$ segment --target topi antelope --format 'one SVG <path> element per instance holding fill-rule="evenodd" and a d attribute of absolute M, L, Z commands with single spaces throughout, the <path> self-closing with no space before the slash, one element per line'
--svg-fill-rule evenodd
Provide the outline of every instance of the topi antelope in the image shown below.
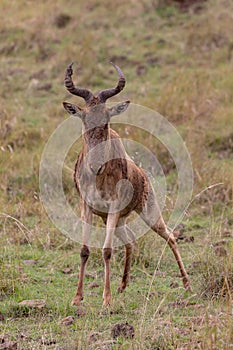
<path fill-rule="evenodd" d="M 106 107 L 105 102 L 111 97 L 119 93 L 125 86 L 125 76 L 119 67 L 113 64 L 118 74 L 119 78 L 117 86 L 100 92 L 95 96 L 87 89 L 75 87 L 72 78 L 73 71 L 71 63 L 67 68 L 64 82 L 67 89 L 71 94 L 81 97 L 85 100 L 86 104 L 85 108 L 81 108 L 73 104 L 64 102 L 64 107 L 68 113 L 81 119 L 83 127 L 82 148 L 76 163 L 74 178 L 77 189 L 81 199 L 80 203 L 83 232 L 81 254 L 81 264 L 77 290 L 76 294 L 73 300 L 73 305 L 79 305 L 83 297 L 83 284 L 86 264 L 89 256 L 89 241 L 93 214 L 99 215 L 106 225 L 106 234 L 103 249 L 103 257 L 105 268 L 105 275 L 103 297 L 103 306 L 111 305 L 112 299 L 110 285 L 110 261 L 113 248 L 113 236 L 117 236 L 125 246 L 125 263 L 123 275 L 118 291 L 123 292 L 129 280 L 129 275 L 134 239 L 134 234 L 126 224 L 126 219 L 132 211 L 136 211 L 151 229 L 152 229 L 165 239 L 172 250 L 180 270 L 185 288 L 191 289 L 189 279 L 185 269 L 173 235 L 166 226 L 162 216 L 152 187 L 144 170 L 137 166 L 128 156 L 118 134 L 110 128 L 109 124 L 111 117 L 122 113 L 128 108 L 130 101 L 121 102 L 110 108 Z"/>

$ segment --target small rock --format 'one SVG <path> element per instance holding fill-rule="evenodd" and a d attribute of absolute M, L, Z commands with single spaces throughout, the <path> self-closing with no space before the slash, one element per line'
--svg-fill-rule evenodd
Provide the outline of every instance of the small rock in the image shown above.
<path fill-rule="evenodd" d="M 21 271 L 23 270 L 23 267 L 21 266 L 15 266 L 15 269 L 20 272 Z"/>
<path fill-rule="evenodd" d="M 91 289 L 96 288 L 98 288 L 100 286 L 97 282 L 93 282 L 89 284 L 88 284 L 87 288 Z"/>
<path fill-rule="evenodd" d="M 96 273 L 90 273 L 92 272 L 88 273 L 85 274 L 87 278 L 91 278 L 94 279 L 98 276 L 97 275 Z"/>
<path fill-rule="evenodd" d="M 41 340 L 41 344 L 44 345 L 48 345 L 49 346 L 55 344 L 56 344 L 56 340 L 52 339 L 48 339 L 42 338 Z"/>
<path fill-rule="evenodd" d="M 135 334 L 134 327 L 127 322 L 125 323 L 119 323 L 114 326 L 111 331 L 111 335 L 114 339 L 119 337 L 121 336 L 125 338 L 133 338 Z"/>
<path fill-rule="evenodd" d="M 100 333 L 95 332 L 91 332 L 93 333 L 90 333 L 88 341 L 89 343 L 93 343 L 98 341 L 100 336 Z"/>
<path fill-rule="evenodd" d="M 79 306 L 76 312 L 76 315 L 79 317 L 83 317 L 84 316 L 88 313 L 87 312 L 84 308 L 80 307 Z"/>
<path fill-rule="evenodd" d="M 72 316 L 68 316 L 66 317 L 61 320 L 61 324 L 68 326 L 74 323 L 74 317 Z"/>
<path fill-rule="evenodd" d="M 170 288 L 178 288 L 179 287 L 179 283 L 177 282 L 173 282 L 170 284 Z"/>
<path fill-rule="evenodd" d="M 194 229 L 197 230 L 204 229 L 203 225 L 202 225 L 198 223 L 194 224 L 192 226 L 193 231 Z M 201 207 L 205 212 L 206 208 L 205 206 L 204 206 Z"/>
<path fill-rule="evenodd" d="M 173 230 L 173 235 L 176 240 L 183 240 L 185 237 L 181 231 L 177 230 L 175 230 L 174 232 Z"/>
<path fill-rule="evenodd" d="M 11 341 L 6 341 L 5 343 L 1 344 L 0 345 L 0 350 L 17 350 L 17 342 Z"/>
<path fill-rule="evenodd" d="M 140 66 L 137 66 L 136 70 L 136 74 L 139 76 L 144 75 L 145 74 L 147 70 L 146 66 L 142 65 L 138 65 Z"/>
<path fill-rule="evenodd" d="M 58 28 L 62 28 L 66 27 L 71 20 L 72 18 L 71 16 L 67 14 L 62 13 L 58 15 L 57 15 L 54 20 L 55 27 L 56 25 Z"/>
<path fill-rule="evenodd" d="M 179 241 L 185 240 L 183 241 L 187 242 L 189 241 L 189 237 L 188 237 L 184 234 L 185 230 L 185 226 L 184 224 L 180 224 L 178 225 L 177 226 L 173 232 L 174 238 L 175 236 L 176 241 L 177 241 L 181 240 Z"/>
<path fill-rule="evenodd" d="M 9 75 L 20 75 L 24 73 L 27 73 L 27 71 L 23 69 L 19 69 L 18 68 L 14 69 L 9 69 L 8 72 Z"/>
<path fill-rule="evenodd" d="M 124 314 L 124 312 L 125 311 L 121 310 L 121 308 L 117 308 L 119 309 L 110 309 L 109 312 L 110 315 L 115 315 Z"/>
<path fill-rule="evenodd" d="M 149 41 L 153 39 L 153 35 L 146 35 L 144 38 L 144 40 Z"/>
<path fill-rule="evenodd" d="M 24 259 L 23 264 L 28 265 L 35 265 L 40 263 L 44 261 L 40 260 L 25 260 Z"/>
<path fill-rule="evenodd" d="M 99 293 L 92 291 L 91 291 L 87 293 L 88 296 L 92 296 L 97 297 L 99 296 Z"/>
<path fill-rule="evenodd" d="M 73 270 L 70 268 L 64 268 L 62 271 L 62 273 L 66 274 L 70 274 Z"/>
<path fill-rule="evenodd" d="M 175 228 L 175 230 L 177 230 L 181 233 L 183 234 L 185 231 L 185 225 L 181 223 L 182 224 L 178 224 Z"/>
<path fill-rule="evenodd" d="M 156 276 L 162 276 L 166 277 L 166 272 L 160 271 L 161 270 L 156 270 L 154 274 Z"/>
<path fill-rule="evenodd" d="M 21 274 L 20 278 L 21 276 L 21 280 L 26 281 L 28 279 L 28 275 L 26 273 L 22 273 L 24 274 Z"/>
<path fill-rule="evenodd" d="M 16 43 L 15 42 L 11 42 L 11 43 L 0 48 L 0 54 L 8 54 L 6 55 L 12 54 L 12 53 L 14 50 L 16 46 Z"/>
<path fill-rule="evenodd" d="M 227 251 L 224 247 L 220 246 L 219 246 L 215 248 L 215 254 L 220 257 L 228 256 L 227 255 Z"/>
<path fill-rule="evenodd" d="M 125 55 L 116 55 L 112 56 L 109 60 L 111 62 L 117 62 L 120 66 L 126 63 L 127 61 L 128 63 L 128 57 Z M 113 74 L 113 70 L 111 70 L 112 75 Z"/>
<path fill-rule="evenodd" d="M 36 308 L 40 309 L 44 307 L 46 304 L 46 303 L 45 299 L 37 299 L 33 300 L 23 300 L 23 301 L 19 303 L 19 305 L 24 306 L 26 306 L 30 308 Z"/>
<path fill-rule="evenodd" d="M 21 333 L 19 337 L 20 339 L 29 340 L 30 338 L 26 335 L 27 334 Z"/>
<path fill-rule="evenodd" d="M 160 45 L 164 45 L 166 42 L 166 40 L 162 38 L 158 39 L 157 43 Z"/>
<path fill-rule="evenodd" d="M 71 273 L 69 276 L 69 278 L 79 278 L 79 274 L 77 273 Z"/>
<path fill-rule="evenodd" d="M 223 237 L 233 237 L 233 233 L 231 231 L 227 230 L 225 230 L 222 234 Z"/>
<path fill-rule="evenodd" d="M 174 307 L 178 308 L 182 308 L 187 307 L 187 306 L 189 303 L 189 301 L 188 300 L 184 300 L 180 299 L 181 300 L 174 301 L 169 303 L 168 305 L 169 309 L 170 307 L 174 308 Z"/>
<path fill-rule="evenodd" d="M 43 79 L 47 77 L 46 73 L 44 69 L 37 71 L 30 75 L 29 79 Z"/>
<path fill-rule="evenodd" d="M 157 57 L 152 57 L 148 59 L 147 62 L 149 65 L 154 66 L 158 65 L 160 61 L 161 60 Z"/>
<path fill-rule="evenodd" d="M 9 340 L 9 336 L 6 334 L 2 334 L 4 335 L 0 335 L 0 350 L 17 350 L 17 342 Z"/>
<path fill-rule="evenodd" d="M 116 344 L 116 341 L 114 340 L 110 340 L 102 341 L 103 340 L 96 342 L 95 345 L 95 350 L 109 350 L 113 349 L 114 344 Z"/>
<path fill-rule="evenodd" d="M 0 344 L 4 343 L 5 341 L 9 340 L 9 338 L 8 334 L 0 334 Z"/>
<path fill-rule="evenodd" d="M 52 84 L 50 83 L 46 83 L 42 84 L 38 84 L 36 87 L 36 90 L 45 90 L 46 91 L 51 90 L 52 86 Z"/>
<path fill-rule="evenodd" d="M 203 307 L 203 304 L 189 304 L 191 305 L 187 305 L 194 309 L 198 309 Z"/>
<path fill-rule="evenodd" d="M 190 265 L 189 266 L 190 269 L 195 269 L 201 266 L 202 262 L 200 261 L 195 261 Z"/>
<path fill-rule="evenodd" d="M 226 240 L 223 240 L 213 243 L 214 248 L 215 247 L 219 247 L 227 244 L 229 242 Z"/>
<path fill-rule="evenodd" d="M 193 303 L 188 300 L 183 300 L 182 299 L 172 302 L 171 301 L 168 305 L 168 307 L 177 308 L 187 308 L 187 307 L 195 309 L 202 308 L 203 306 L 203 304 L 197 304 Z"/>
<path fill-rule="evenodd" d="M 184 242 L 189 243 L 194 242 L 194 236 L 189 236 L 191 237 L 186 237 L 184 240 Z"/>

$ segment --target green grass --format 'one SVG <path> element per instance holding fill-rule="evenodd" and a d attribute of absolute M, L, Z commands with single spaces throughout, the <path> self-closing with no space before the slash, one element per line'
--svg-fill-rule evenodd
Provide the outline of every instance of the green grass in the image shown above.
<path fill-rule="evenodd" d="M 103 269 L 101 251 L 93 249 L 88 265 L 85 283 L 85 298 L 81 307 L 86 313 L 78 317 L 75 307 L 69 306 L 76 288 L 77 276 L 79 261 L 79 245 L 70 245 L 59 235 L 53 245 L 45 248 L 36 243 L 30 244 L 6 245 L 1 256 L 1 310 L 6 320 L 1 324 L 2 332 L 10 334 L 12 338 L 17 340 L 21 349 L 41 348 L 41 339 L 52 340 L 57 344 L 47 346 L 51 349 L 68 344 L 71 349 L 85 349 L 89 347 L 88 342 L 89 336 L 94 332 L 98 333 L 102 344 L 111 340 L 111 330 L 117 322 L 127 322 L 135 327 L 135 336 L 133 340 L 118 338 L 112 349 L 140 349 L 145 348 L 176 349 L 184 345 L 188 349 L 195 349 L 198 343 L 204 349 L 211 349 L 212 337 L 219 349 L 230 349 L 232 338 L 231 289 L 227 289 L 227 282 L 232 289 L 233 278 L 232 272 L 232 237 L 224 238 L 226 242 L 224 246 L 229 254 L 225 257 L 217 257 L 213 243 L 221 241 L 221 235 L 208 226 L 208 221 L 197 216 L 185 222 L 187 237 L 195 235 L 194 242 L 181 242 L 179 246 L 190 275 L 194 292 L 187 292 L 183 289 L 176 264 L 170 250 L 166 250 L 159 265 L 157 265 L 163 250 L 164 243 L 151 232 L 141 239 L 135 252 L 130 284 L 125 293 L 117 294 L 116 290 L 119 283 L 123 267 L 123 256 L 121 248 L 115 252 L 112 263 L 112 287 L 114 302 L 113 307 L 107 310 L 102 309 Z M 32 309 L 18 305 L 24 299 L 46 299 L 46 306 L 41 309 Z M 67 316 L 74 316 L 74 323 L 69 326 L 62 325 L 61 320 Z M 89 290 L 88 285 L 94 281 L 100 286 Z M 70 268 L 70 273 L 66 274 L 62 272 L 64 268 Z M 91 345 L 97 349 L 98 342 Z M 214 216 L 213 223 L 220 219 Z M 22 332 L 24 337 L 18 338 Z M 223 281 L 218 277 L 223 276 Z"/>
<path fill-rule="evenodd" d="M 19 349 L 153 349 L 158 350 L 231 349 L 233 345 L 232 302 L 232 262 L 233 258 L 232 225 L 233 162 L 232 157 L 233 112 L 232 101 L 232 69 L 233 55 L 231 1 L 207 0 L 200 11 L 181 11 L 178 6 L 165 1 L 121 1 L 117 4 L 106 0 L 39 2 L 2 0 L 0 7 L 0 30 L 1 34 L 0 53 L 0 233 L 0 310 L 5 320 L 0 322 L 0 334 L 8 334 L 11 339 L 17 341 Z M 184 139 L 191 156 L 194 172 L 194 190 L 192 202 L 183 220 L 186 238 L 193 236 L 194 242 L 180 241 L 179 246 L 192 281 L 193 293 L 187 293 L 183 289 L 173 257 L 167 248 L 163 254 L 164 243 L 150 232 L 139 240 L 132 265 L 132 280 L 126 292 L 120 295 L 116 293 L 123 267 L 123 250 L 115 251 L 112 266 L 112 285 L 114 304 L 111 310 L 102 310 L 103 268 L 101 251 L 93 250 L 87 270 L 100 286 L 92 290 L 87 287 L 94 279 L 89 275 L 86 280 L 85 297 L 82 307 L 86 315 L 79 316 L 70 304 L 76 288 L 77 276 L 79 265 L 79 245 L 62 236 L 49 220 L 39 199 L 39 165 L 43 149 L 52 132 L 66 117 L 61 101 L 83 102 L 67 95 L 63 85 L 65 68 L 72 61 L 76 61 L 74 81 L 94 91 L 113 86 L 116 78 L 110 63 L 112 59 L 125 73 L 127 84 L 123 92 L 111 100 L 116 101 L 127 99 L 158 111 L 176 127 Z M 168 191 L 164 217 L 168 219 L 177 191 L 177 174 L 165 149 L 142 131 L 132 127 L 115 125 L 122 137 L 127 136 L 153 150 L 166 172 Z M 77 197 L 72 180 L 72 171 L 80 141 L 71 148 L 67 158 L 63 176 L 65 192 L 70 204 L 76 208 Z M 118 338 L 114 344 L 110 331 L 116 323 L 127 322 L 135 327 L 135 339 Z M 40 310 L 18 305 L 24 299 L 46 299 L 46 306 Z M 62 325 L 60 320 L 69 315 L 74 317 L 74 323 L 69 326 Z M 59 24 L 64 15 L 71 16 L 63 26 Z M 218 243 L 227 253 L 219 257 Z M 98 340 L 90 342 L 89 335 L 94 332 Z M 66 275 L 61 271 L 69 267 L 72 272 Z M 36 264 L 27 264 L 24 260 L 37 260 Z"/>

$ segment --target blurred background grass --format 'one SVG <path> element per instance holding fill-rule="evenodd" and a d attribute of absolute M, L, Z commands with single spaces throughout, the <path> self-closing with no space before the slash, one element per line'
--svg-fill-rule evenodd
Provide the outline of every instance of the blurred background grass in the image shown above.
<path fill-rule="evenodd" d="M 195 174 L 195 193 L 212 184 L 220 182 L 224 184 L 206 192 L 205 196 L 214 201 L 230 201 L 232 197 L 232 139 L 233 135 L 232 104 L 232 68 L 233 54 L 231 1 L 214 1 L 198 2 L 196 6 L 188 7 L 179 5 L 185 2 L 161 1 L 120 1 L 116 4 L 108 1 L 57 1 L 53 2 L 15 1 L 10 2 L 2 0 L 1 5 L 0 23 L 1 41 L 0 45 L 1 61 L 0 75 L 1 79 L 1 129 L 0 174 L 1 172 L 0 202 L 6 212 L 21 219 L 38 214 L 46 220 L 38 198 L 38 166 L 42 150 L 51 132 L 66 116 L 60 102 L 71 97 L 66 94 L 63 84 L 64 71 L 68 63 L 73 60 L 78 64 L 79 69 L 76 74 L 79 84 L 95 91 L 115 84 L 116 76 L 108 61 L 113 61 L 121 67 L 127 79 L 127 86 L 123 93 L 112 100 L 120 100 L 128 97 L 132 102 L 142 104 L 158 111 L 176 126 L 184 138 L 191 155 Z M 140 134 L 135 136 L 140 143 Z M 166 159 L 161 164 L 166 168 Z"/>

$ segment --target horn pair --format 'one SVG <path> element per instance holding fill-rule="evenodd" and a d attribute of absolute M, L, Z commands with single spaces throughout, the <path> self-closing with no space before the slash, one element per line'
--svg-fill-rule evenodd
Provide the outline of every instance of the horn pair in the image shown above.
<path fill-rule="evenodd" d="M 81 97 L 85 100 L 87 105 L 89 104 L 94 96 L 92 92 L 90 90 L 83 88 L 79 88 L 75 86 L 72 80 L 73 70 L 72 65 L 73 67 L 73 61 L 67 68 L 64 82 L 65 86 L 70 93 L 77 96 Z M 120 68 L 116 65 L 112 63 L 118 74 L 119 80 L 118 78 L 118 83 L 116 87 L 100 91 L 97 96 L 100 102 L 101 103 L 105 103 L 107 99 L 118 94 L 124 87 L 126 82 L 124 75 Z"/>

